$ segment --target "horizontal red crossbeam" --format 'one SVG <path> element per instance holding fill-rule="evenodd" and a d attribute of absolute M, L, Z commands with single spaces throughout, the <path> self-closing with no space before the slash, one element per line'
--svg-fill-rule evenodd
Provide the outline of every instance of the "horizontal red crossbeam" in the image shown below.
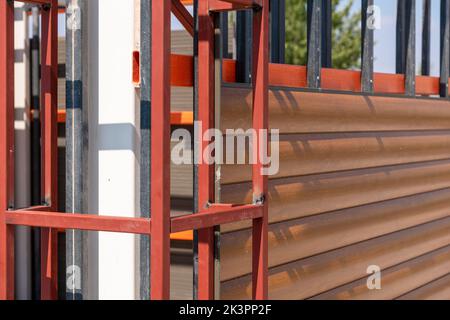
<path fill-rule="evenodd" d="M 262 6 L 262 1 L 260 0 L 220 0 L 218 1 L 226 2 L 239 5 L 251 7 L 252 6 Z"/>
<path fill-rule="evenodd" d="M 45 4 L 51 5 L 49 4 L 51 4 L 51 0 L 15 0 L 19 2 L 29 3 L 42 4 L 40 5 Z"/>
<path fill-rule="evenodd" d="M 225 224 L 242 221 L 255 219 L 263 216 L 263 206 L 255 205 L 227 206 L 219 205 L 221 206 L 213 206 L 204 212 L 177 217 L 172 219 L 171 224 L 171 231 L 172 233 L 190 230 L 196 230 L 203 229 Z"/>
<path fill-rule="evenodd" d="M 270 63 L 269 68 L 269 86 L 276 86 L 296 88 L 307 88 L 307 68 L 303 66 Z M 322 68 L 322 89 L 355 92 L 361 92 L 361 71 Z M 187 55 L 171 54 L 171 86 L 193 87 L 193 57 Z M 404 75 L 400 74 L 374 73 L 374 93 L 383 94 L 405 94 Z M 439 95 L 439 78 L 430 76 L 416 76 L 416 94 L 426 96 Z M 236 82 L 236 61 L 229 59 L 224 59 L 222 68 L 223 82 L 232 83 Z M 193 113 L 188 111 L 186 112 L 172 112 L 171 117 L 171 125 L 191 125 L 193 122 Z M 65 122 L 65 110 L 58 110 L 58 122 Z"/>
<path fill-rule="evenodd" d="M 269 63 L 269 86 L 276 86 L 298 88 L 307 88 L 307 70 L 306 66 Z M 361 72 L 359 71 L 328 68 L 322 68 L 321 74 L 322 76 L 321 89 L 357 92 L 361 92 Z M 171 85 L 176 86 L 189 87 L 193 86 L 193 60 L 192 56 L 184 55 L 177 55 L 173 54 L 171 58 Z M 374 93 L 383 94 L 405 94 L 404 74 L 374 73 Z M 416 76 L 416 93 L 419 95 L 439 95 L 439 77 L 425 76 Z M 224 82 L 232 83 L 236 81 L 236 61 L 228 59 L 224 59 L 222 73 Z"/>
<path fill-rule="evenodd" d="M 41 206 L 35 206 L 27 208 L 21 209 L 21 211 L 40 212 L 41 211 L 51 211 L 51 208 L 49 206 L 45 206 L 43 205 Z"/>
<path fill-rule="evenodd" d="M 49 228 L 66 230 L 70 229 L 137 234 L 143 234 L 150 235 L 151 219 L 141 218 L 102 216 L 91 214 L 74 214 L 43 211 L 49 209 L 46 207 L 33 207 L 28 209 L 6 212 L 6 223 L 10 225 L 14 225 Z M 256 205 L 242 205 L 238 206 L 226 205 L 214 205 L 203 212 L 196 214 L 189 214 L 171 219 L 171 233 L 176 233 L 193 230 L 208 228 L 224 224 L 255 219 L 261 217 L 263 213 L 263 207 Z"/>
<path fill-rule="evenodd" d="M 218 12 L 219 11 L 224 11 L 241 10 L 253 8 L 262 6 L 262 1 L 260 0 L 209 0 L 209 10 L 212 11 Z"/>
<path fill-rule="evenodd" d="M 39 227 L 59 229 L 72 229 L 92 231 L 99 231 L 125 233 L 138 234 L 150 234 L 150 219 L 102 216 L 90 214 L 74 214 L 50 212 L 20 211 L 10 211 L 6 213 L 6 223 L 12 225 L 17 225 L 35 227 Z"/>

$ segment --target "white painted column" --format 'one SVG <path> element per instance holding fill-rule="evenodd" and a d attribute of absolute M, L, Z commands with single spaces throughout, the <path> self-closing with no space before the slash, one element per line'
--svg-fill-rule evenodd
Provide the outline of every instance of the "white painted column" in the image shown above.
<path fill-rule="evenodd" d="M 28 117 L 30 99 L 29 98 L 29 46 L 27 16 L 25 12 L 22 8 L 24 4 L 19 2 L 15 2 L 15 20 L 14 24 L 15 32 L 14 36 L 15 50 L 15 62 L 14 66 L 15 76 L 15 168 L 15 208 L 22 208 L 29 207 L 30 203 L 30 125 Z M 16 277 L 16 298 L 22 300 L 31 299 L 31 238 L 30 229 L 26 227 L 16 227 L 15 255 Z"/>
<path fill-rule="evenodd" d="M 89 137 L 89 201 L 89 211 L 103 215 L 134 217 L 138 211 L 137 185 L 138 169 L 138 132 L 136 125 L 135 89 L 132 83 L 132 54 L 134 42 L 134 0 L 92 0 L 88 1 L 89 55 L 88 79 Z M 100 233 L 96 236 L 91 232 L 89 243 L 89 283 L 97 288 L 89 288 L 89 299 L 136 299 L 136 255 L 135 236 L 111 233 Z"/>

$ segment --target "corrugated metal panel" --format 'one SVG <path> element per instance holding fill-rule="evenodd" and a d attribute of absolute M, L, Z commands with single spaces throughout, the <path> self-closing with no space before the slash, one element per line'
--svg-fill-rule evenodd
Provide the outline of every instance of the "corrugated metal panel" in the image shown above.
<path fill-rule="evenodd" d="M 270 222 L 274 223 L 323 213 L 412 195 L 450 187 L 450 160 L 445 160 L 434 162 L 384 167 L 325 174 L 278 179 L 269 181 L 269 194 Z M 252 203 L 251 184 L 245 183 L 244 184 L 228 185 L 222 187 L 222 201 L 229 203 Z M 234 230 L 246 227 L 247 223 L 237 223 L 226 227 L 226 231 Z"/>
<path fill-rule="evenodd" d="M 314 297 L 315 300 L 326 299 L 332 300 L 347 299 L 369 300 L 394 299 L 410 291 L 427 284 L 447 274 L 450 269 L 450 246 L 445 247 L 385 270 L 382 274 L 382 282 L 380 290 L 369 290 L 367 286 L 367 279 L 364 278 Z"/>
<path fill-rule="evenodd" d="M 278 178 L 359 169 L 446 159 L 450 159 L 450 135 L 445 132 L 438 131 L 434 132 L 399 132 L 389 133 L 385 132 L 367 133 L 310 134 L 281 136 L 280 147 L 280 170 L 274 178 Z M 251 181 L 251 169 L 249 165 L 222 165 L 222 184 L 228 184 Z"/>
<path fill-rule="evenodd" d="M 192 243 L 185 241 L 171 241 L 171 292 L 170 300 L 193 300 L 193 267 L 192 269 L 193 254 Z"/>
<path fill-rule="evenodd" d="M 171 110 L 174 111 L 193 111 L 193 88 L 187 87 L 172 87 L 171 90 Z"/>
<path fill-rule="evenodd" d="M 178 198 L 193 198 L 193 166 L 188 164 L 183 164 L 177 165 L 171 162 L 171 196 Z M 171 145 L 172 148 L 178 143 L 176 142 L 172 142 Z"/>
<path fill-rule="evenodd" d="M 171 52 L 175 54 L 193 55 L 193 39 L 192 37 L 187 31 L 183 30 L 176 30 L 171 32 Z"/>
<path fill-rule="evenodd" d="M 408 293 L 398 298 L 400 300 L 450 300 L 450 274 L 447 275 L 430 283 Z"/>
<path fill-rule="evenodd" d="M 270 127 L 287 134 L 302 133 L 367 132 L 427 130 L 443 130 L 450 129 L 450 102 L 446 100 L 393 98 L 394 97 L 371 97 L 347 94 L 332 94 L 276 89 L 271 89 L 269 96 L 269 103 Z M 246 129 L 251 126 L 251 91 L 247 88 L 226 86 L 223 90 L 223 95 L 227 97 L 222 100 L 222 128 L 241 128 Z"/>
<path fill-rule="evenodd" d="M 450 217 L 433 222 L 383 236 L 304 259 L 295 261 L 270 269 L 269 274 L 269 298 L 274 299 L 303 299 L 310 298 L 337 287 L 342 286 L 367 276 L 367 268 L 371 265 L 377 265 L 384 270 L 443 247 L 450 245 Z M 251 299 L 251 276 L 249 275 L 221 283 L 221 299 Z M 300 241 L 298 246 L 303 245 Z"/>
<path fill-rule="evenodd" d="M 450 102 L 441 100 L 374 97 L 271 88 L 270 97 L 270 127 L 281 130 L 280 155 L 280 172 L 269 180 L 269 234 L 270 298 L 277 299 L 352 299 L 367 298 L 394 299 L 433 282 L 448 273 L 450 261 L 450 209 Z M 221 249 L 221 297 L 225 299 L 246 299 L 251 297 L 251 234 L 249 222 L 222 226 Z M 249 128 L 251 123 L 251 92 L 249 88 L 227 85 L 222 92 L 222 128 Z M 229 203 L 251 203 L 251 170 L 248 165 L 232 166 L 224 165 L 221 172 L 221 201 Z M 382 290 L 367 290 L 367 268 L 370 264 L 382 267 Z M 432 289 L 445 295 L 445 288 L 436 284 Z"/>
<path fill-rule="evenodd" d="M 450 198 L 450 188 L 438 191 L 342 210 L 305 218 L 269 225 L 269 266 L 272 267 L 311 256 L 384 235 L 449 216 Z M 222 267 L 221 276 L 223 280 L 232 279 L 251 272 L 251 229 L 246 229 L 241 231 L 224 234 L 221 239 L 221 263 Z"/>

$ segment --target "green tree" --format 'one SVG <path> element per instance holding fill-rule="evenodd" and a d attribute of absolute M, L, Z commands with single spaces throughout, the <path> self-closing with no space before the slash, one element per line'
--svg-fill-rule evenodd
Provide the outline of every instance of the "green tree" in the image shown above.
<path fill-rule="evenodd" d="M 360 25 L 361 19 L 361 12 L 352 12 L 351 9 L 355 0 L 332 0 L 332 6 L 333 10 L 332 19 L 332 63 L 334 68 L 345 69 L 352 69 L 360 67 L 361 33 Z M 306 65 L 307 59 L 307 0 L 286 0 L 286 63 L 300 65 Z M 346 2 L 343 6 L 341 3 Z"/>

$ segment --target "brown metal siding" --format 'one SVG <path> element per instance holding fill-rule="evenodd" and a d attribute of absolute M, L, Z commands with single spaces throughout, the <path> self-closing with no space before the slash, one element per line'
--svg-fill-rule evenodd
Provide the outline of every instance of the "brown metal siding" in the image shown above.
<path fill-rule="evenodd" d="M 280 173 L 270 181 L 270 230 L 269 237 L 270 297 L 276 299 L 450 299 L 450 267 L 450 102 L 445 101 L 316 93 L 275 89 L 270 91 L 270 125 L 281 130 L 280 155 Z M 221 249 L 221 297 L 225 299 L 246 299 L 251 297 L 251 235 L 248 223 L 222 226 Z M 223 89 L 222 106 L 222 128 L 249 128 L 251 123 L 251 96 L 248 88 L 228 86 Z M 245 166 L 223 166 L 221 174 L 222 202 L 251 202 L 250 184 L 251 169 Z M 172 193 L 176 198 L 190 199 L 192 195 L 192 166 L 173 166 Z M 192 111 L 192 88 L 172 88 L 172 110 L 177 111 Z M 365 285 L 367 277 L 366 268 L 374 263 L 382 267 L 382 290 L 369 291 Z M 173 33 L 173 53 L 192 54 L 192 39 L 183 31 Z M 183 298 L 188 298 L 192 278 L 175 271 L 173 285 L 185 288 Z M 65 79 L 58 81 L 58 106 L 65 107 Z M 59 40 L 59 63 L 65 62 L 64 39 Z M 191 274 L 189 262 L 192 258 L 190 252 L 182 264 L 187 274 Z M 179 261 L 174 261 L 174 268 L 179 268 Z"/>
<path fill-rule="evenodd" d="M 303 92 L 294 90 L 272 89 L 270 93 L 270 127 L 280 129 L 280 173 L 270 179 L 269 196 L 270 205 L 269 254 L 269 296 L 273 299 L 395 299 L 433 283 L 448 273 L 450 262 L 450 152 L 450 102 L 446 101 Z M 249 222 L 222 226 L 220 261 L 221 299 L 247 299 L 251 297 L 251 235 Z M 251 121 L 251 97 L 249 88 L 226 86 L 222 93 L 222 128 L 249 128 Z M 229 203 L 251 203 L 250 166 L 222 166 L 221 201 Z M 382 290 L 367 290 L 367 268 L 370 264 L 382 267 Z M 429 290 L 443 296 L 449 297 L 444 284 L 440 283 Z"/>
<path fill-rule="evenodd" d="M 367 289 L 366 278 L 364 278 L 317 296 L 313 299 L 356 299 L 360 300 L 375 299 L 395 299 L 405 292 L 410 291 L 434 281 L 435 279 L 447 274 L 450 269 L 450 246 L 447 246 L 403 263 L 394 267 L 385 270 L 382 277 L 383 281 L 382 289 L 371 291 Z"/>
<path fill-rule="evenodd" d="M 398 298 L 400 300 L 448 300 L 450 296 L 450 274 L 448 274 L 441 278 L 429 283 Z"/>
<path fill-rule="evenodd" d="M 269 276 L 270 299 L 307 299 L 367 276 L 366 271 L 368 266 L 375 264 L 379 266 L 384 270 L 450 244 L 450 218 L 436 221 L 366 241 L 285 264 L 270 269 Z M 250 298 L 251 290 L 251 277 L 247 275 L 231 280 L 222 282 L 221 295 L 222 299 L 245 299 Z M 299 242 L 298 247 L 303 243 Z"/>
<path fill-rule="evenodd" d="M 308 133 L 367 132 L 429 130 L 450 130 L 450 113 L 449 102 L 444 100 L 395 98 L 387 97 L 369 97 L 346 94 L 330 94 L 278 89 L 270 91 L 269 100 L 270 128 L 278 129 L 285 134 Z M 249 128 L 251 124 L 251 90 L 244 88 L 226 86 L 223 91 L 224 98 L 222 102 L 222 128 Z"/>

